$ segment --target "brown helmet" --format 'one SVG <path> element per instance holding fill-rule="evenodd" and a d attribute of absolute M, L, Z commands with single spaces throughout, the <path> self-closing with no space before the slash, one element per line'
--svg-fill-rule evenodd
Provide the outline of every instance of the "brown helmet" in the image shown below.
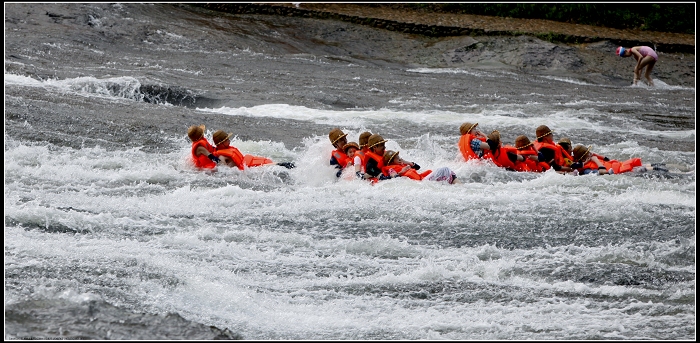
<path fill-rule="evenodd" d="M 545 125 L 541 125 L 536 128 L 536 139 L 538 140 L 550 134 L 552 134 L 552 131 Z"/>
<path fill-rule="evenodd" d="M 329 134 L 329 138 L 333 146 L 336 142 L 346 136 L 348 135 L 344 133 L 343 132 L 343 131 L 338 128 L 335 128 L 331 130 Z"/>
<path fill-rule="evenodd" d="M 354 142 L 349 142 L 343 146 L 342 150 L 347 153 L 347 151 L 350 147 L 354 147 L 355 149 L 359 150 L 360 148 L 358 144 Z"/>
<path fill-rule="evenodd" d="M 519 150 L 521 150 L 530 146 L 533 144 L 525 135 L 521 135 L 515 138 L 515 148 Z"/>
<path fill-rule="evenodd" d="M 475 123 L 473 124 L 469 122 L 464 122 L 460 127 L 460 134 L 462 135 L 466 134 L 476 127 L 478 124 L 479 123 Z"/>
<path fill-rule="evenodd" d="M 362 147 L 363 148 L 368 145 L 368 140 L 371 135 L 372 135 L 371 132 L 366 131 L 366 132 L 361 133 L 359 137 L 359 142 L 358 140 L 360 147 Z"/>
<path fill-rule="evenodd" d="M 399 153 L 398 151 L 395 152 L 391 150 L 387 150 L 384 154 L 383 158 L 385 167 L 386 166 L 389 165 L 391 162 Z"/>
<path fill-rule="evenodd" d="M 189 127 L 187 132 L 188 136 L 192 142 L 198 141 L 200 139 L 204 136 L 205 127 L 204 123 L 200 125 L 194 125 Z"/>
<path fill-rule="evenodd" d="M 378 134 L 374 134 L 370 136 L 368 140 L 368 148 L 371 148 L 377 145 L 387 142 L 388 141 L 384 139 Z"/>
<path fill-rule="evenodd" d="M 585 146 L 578 144 L 573 150 L 574 158 L 575 162 L 579 162 L 582 161 L 590 150 L 591 146 L 590 145 L 587 149 Z"/>
<path fill-rule="evenodd" d="M 568 138 L 562 138 L 556 143 L 563 147 L 568 151 L 571 147 L 572 144 L 570 139 Z"/>
<path fill-rule="evenodd" d="M 233 133 L 228 134 L 221 130 L 217 130 L 212 136 L 215 145 L 219 145 L 220 144 L 231 137 Z"/>

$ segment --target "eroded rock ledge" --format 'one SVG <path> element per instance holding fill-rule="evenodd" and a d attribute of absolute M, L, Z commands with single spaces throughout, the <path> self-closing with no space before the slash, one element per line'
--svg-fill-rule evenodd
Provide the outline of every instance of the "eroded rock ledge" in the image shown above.
<path fill-rule="evenodd" d="M 656 32 L 647 32 L 635 30 L 622 30 L 556 22 L 544 20 L 504 18 L 459 14 L 436 13 L 429 15 L 423 13 L 400 11 L 383 8 L 377 8 L 355 4 L 336 4 L 304 3 L 298 8 L 290 3 L 271 4 L 237 3 L 203 3 L 194 5 L 217 11 L 235 14 L 261 14 L 339 20 L 388 30 L 434 37 L 457 36 L 477 36 L 481 35 L 500 36 L 509 36 L 530 35 L 546 41 L 572 44 L 589 43 L 607 40 L 619 45 L 626 46 L 644 45 L 655 46 L 658 51 L 695 54 L 694 35 Z"/>

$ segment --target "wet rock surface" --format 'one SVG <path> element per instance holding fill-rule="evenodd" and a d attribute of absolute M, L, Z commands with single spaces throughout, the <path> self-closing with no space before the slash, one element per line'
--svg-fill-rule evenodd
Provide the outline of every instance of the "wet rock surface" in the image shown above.
<path fill-rule="evenodd" d="M 585 44 L 552 43 L 532 36 L 459 36 L 437 37 L 404 33 L 336 20 L 260 14 L 231 14 L 189 5 L 12 4 L 6 8 L 6 73 L 24 75 L 40 80 L 111 76 L 103 71 L 105 66 L 119 66 L 112 76 L 132 75 L 153 100 L 173 98 L 180 101 L 171 108 L 154 104 L 149 114 L 141 113 L 139 104 L 131 102 L 115 104 L 110 100 L 88 103 L 79 97 L 66 95 L 65 101 L 57 104 L 41 89 L 9 89 L 6 95 L 6 133 L 14 137 L 30 137 L 22 134 L 30 127 L 36 132 L 62 132 L 52 138 L 72 147 L 109 143 L 108 148 L 120 149 L 126 146 L 144 146 L 145 150 L 172 149 L 172 136 L 181 136 L 192 123 L 205 123 L 210 127 L 236 127 L 241 139 L 267 139 L 284 143 L 288 147 L 301 146 L 303 137 L 328 134 L 328 126 L 290 119 L 262 119 L 192 111 L 196 106 L 236 108 L 275 104 L 334 110 L 387 108 L 404 111 L 419 111 L 463 106 L 465 97 L 474 105 L 485 106 L 499 102 L 498 98 L 477 97 L 473 94 L 497 94 L 515 102 L 531 101 L 527 94 L 554 94 L 564 102 L 578 98 L 578 89 L 562 89 L 540 82 L 528 82 L 526 78 L 547 75 L 569 78 L 604 87 L 588 87 L 586 97 L 624 102 L 634 98 L 645 103 L 648 92 L 643 89 L 610 89 L 606 87 L 631 85 L 634 59 L 615 56 L 615 43 L 608 40 Z M 652 76 L 670 85 L 693 87 L 695 83 L 695 63 L 693 54 L 659 52 L 659 58 Z M 409 72 L 412 68 L 452 68 L 471 71 L 485 70 L 514 71 L 524 76 L 507 85 L 483 81 L 475 84 L 468 75 L 448 78 Z M 648 126 L 661 125 L 684 129 L 694 126 L 694 119 L 642 112 L 627 115 L 650 119 Z M 395 132 L 387 129 L 386 135 L 431 133 L 432 127 L 417 126 Z M 164 67 L 179 71 L 164 79 L 156 77 L 148 69 Z M 650 136 L 647 145 L 665 148 L 667 142 Z M 694 106 L 694 100 L 680 97 L 674 101 L 679 105 Z M 79 134 L 85 127 L 91 128 L 87 139 Z M 601 133 L 601 137 L 586 137 L 593 140 L 610 138 Z M 681 150 L 695 149 L 682 143 Z"/>
<path fill-rule="evenodd" d="M 657 48 L 660 59 L 654 69 L 654 75 L 673 84 L 691 86 L 695 84 L 694 63 L 694 35 L 635 30 L 624 30 L 533 19 L 505 18 L 464 14 L 432 13 L 393 8 L 389 6 L 365 6 L 354 4 L 331 4 L 303 3 L 296 7 L 290 3 L 255 5 L 214 4 L 204 7 L 227 13 L 264 13 L 258 17 L 268 17 L 273 21 L 297 18 L 322 18 L 317 21 L 307 20 L 305 24 L 328 23 L 328 28 L 351 22 L 356 25 L 324 32 L 311 40 L 327 47 L 336 47 L 326 52 L 368 60 L 391 61 L 402 64 L 432 67 L 486 67 L 495 66 L 558 74 L 562 71 L 571 71 L 591 81 L 606 82 L 613 80 L 617 84 L 631 83 L 634 61 L 630 58 L 621 58 L 613 53 L 617 46 L 649 45 Z M 401 29 L 398 24 L 423 25 L 421 30 Z M 553 39 L 563 41 L 554 43 L 537 37 Z M 387 20 L 395 24 L 378 23 L 377 20 Z M 377 30 L 362 29 L 368 26 Z"/>

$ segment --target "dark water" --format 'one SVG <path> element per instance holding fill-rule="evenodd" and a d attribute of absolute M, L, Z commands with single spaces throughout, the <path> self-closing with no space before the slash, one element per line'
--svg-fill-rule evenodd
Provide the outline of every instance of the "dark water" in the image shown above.
<path fill-rule="evenodd" d="M 248 15 L 227 15 L 179 5 L 161 4 L 7 4 L 5 10 L 5 338 L 168 339 L 695 339 L 695 112 L 694 55 L 662 54 L 654 75 L 656 87 L 629 86 L 633 62 L 608 59 L 615 45 L 607 41 L 579 47 L 558 46 L 529 37 L 477 37 L 427 38 L 325 20 Z M 534 128 L 544 123 L 561 136 L 619 160 L 640 156 L 645 163 L 665 162 L 669 170 L 598 177 L 506 172 L 489 164 L 460 161 L 456 146 L 460 123 L 477 121 L 486 133 L 497 128 L 508 143 L 522 133 L 534 139 Z M 396 179 L 373 186 L 345 178 L 338 181 L 328 163 L 331 148 L 326 134 L 335 126 L 344 130 L 352 142 L 366 129 L 390 139 L 386 146 L 429 169 L 449 166 L 463 183 L 455 185 Z M 296 163 L 297 168 L 267 167 L 240 171 L 220 168 L 215 174 L 196 172 L 190 164 L 187 126 L 206 123 L 208 138 L 218 128 L 235 133 L 231 143 L 244 152 Z"/>

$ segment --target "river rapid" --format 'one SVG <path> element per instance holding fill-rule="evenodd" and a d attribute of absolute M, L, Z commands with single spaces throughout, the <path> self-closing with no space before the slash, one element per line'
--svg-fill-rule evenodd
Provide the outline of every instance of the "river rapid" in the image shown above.
<path fill-rule="evenodd" d="M 552 44 L 530 37 L 422 37 L 329 20 L 258 15 L 231 15 L 175 4 L 61 4 L 5 3 L 5 338 L 331 340 L 606 340 L 695 340 L 695 252 L 696 192 L 694 55 L 659 53 L 653 87 L 631 84 L 634 60 L 615 58 L 611 41 L 574 46 Z M 638 156 L 645 163 L 665 163 L 669 171 L 592 176 L 510 172 L 480 161 L 463 162 L 456 146 L 461 122 L 477 122 L 484 133 L 498 129 L 508 145 L 521 133 L 533 140 L 536 126 L 548 125 L 554 133 L 619 161 Z M 327 132 L 340 127 L 355 143 L 363 130 L 383 135 L 389 149 L 429 170 L 447 166 L 455 172 L 461 184 L 395 179 L 372 185 L 343 174 L 339 180 L 328 163 L 332 149 Z M 240 171 L 220 166 L 215 173 L 198 171 L 191 165 L 187 127 L 205 123 L 207 138 L 218 129 L 233 133 L 231 143 L 243 152 L 295 163 L 294 170 L 272 165 Z"/>

